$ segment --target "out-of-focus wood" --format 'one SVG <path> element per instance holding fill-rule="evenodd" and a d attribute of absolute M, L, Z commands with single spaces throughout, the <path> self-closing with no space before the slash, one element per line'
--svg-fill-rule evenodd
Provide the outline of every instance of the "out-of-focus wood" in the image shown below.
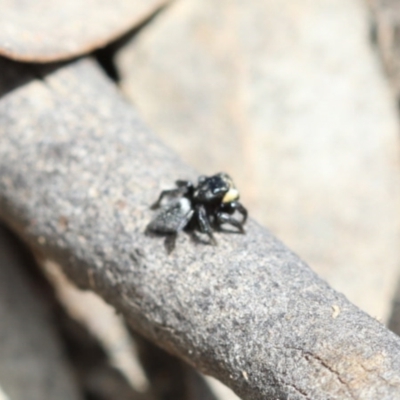
<path fill-rule="evenodd" d="M 108 43 L 137 26 L 169 0 L 115 0 L 111 1 L 93 0 L 70 0 L 66 1 L 58 0 L 37 0 L 33 1 L 3 0 L 0 3 L 0 54 L 20 61 L 39 62 L 45 62 L 61 60 L 78 56 L 104 46 Z"/>
<path fill-rule="evenodd" d="M 0 390 L 0 400 L 81 400 L 82 398 L 74 381 L 65 356 L 63 346 L 54 329 L 49 311 L 35 288 L 24 273 L 24 269 L 34 262 L 23 247 L 0 225 L 0 374 L 0 381 L 3 391 Z"/>
<path fill-rule="evenodd" d="M 372 12 L 371 25 L 371 38 L 375 43 L 382 58 L 383 63 L 390 80 L 393 92 L 399 101 L 400 97 L 400 13 L 400 3 L 396 0 L 367 0 L 370 6 Z"/>

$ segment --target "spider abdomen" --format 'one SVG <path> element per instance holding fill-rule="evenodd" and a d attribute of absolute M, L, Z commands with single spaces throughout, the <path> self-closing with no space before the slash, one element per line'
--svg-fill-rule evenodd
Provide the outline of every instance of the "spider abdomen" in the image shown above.
<path fill-rule="evenodd" d="M 163 233 L 174 233 L 184 229 L 189 222 L 193 214 L 192 206 L 190 200 L 185 197 L 180 198 L 172 200 L 166 205 L 161 208 L 149 225 L 148 228 L 153 231 Z"/>

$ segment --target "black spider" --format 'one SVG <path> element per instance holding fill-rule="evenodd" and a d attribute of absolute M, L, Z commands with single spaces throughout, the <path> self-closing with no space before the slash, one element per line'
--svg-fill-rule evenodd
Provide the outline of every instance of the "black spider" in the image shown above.
<path fill-rule="evenodd" d="M 187 227 L 198 230 L 203 233 L 206 233 L 214 244 L 216 243 L 213 233 L 213 229 L 220 228 L 222 224 L 229 224 L 237 228 L 239 232 L 244 233 L 243 225 L 247 218 L 247 211 L 239 201 L 239 193 L 229 175 L 225 173 L 219 173 L 210 177 L 200 176 L 196 187 L 192 182 L 181 180 L 176 181 L 176 188 L 162 191 L 158 199 L 151 207 L 153 209 L 159 208 L 164 197 L 173 197 L 166 205 L 162 207 L 148 226 L 149 230 L 161 233 L 177 233 Z M 238 211 L 243 217 L 240 221 L 233 217 L 234 211 Z"/>

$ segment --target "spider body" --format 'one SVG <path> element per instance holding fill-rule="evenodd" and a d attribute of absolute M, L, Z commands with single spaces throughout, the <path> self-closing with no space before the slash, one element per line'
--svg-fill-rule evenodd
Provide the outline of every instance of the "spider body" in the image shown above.
<path fill-rule="evenodd" d="M 229 224 L 237 228 L 240 233 L 244 233 L 243 225 L 247 218 L 247 211 L 239 201 L 239 193 L 229 175 L 225 173 L 220 173 L 209 177 L 200 176 L 196 187 L 192 182 L 181 180 L 176 181 L 176 188 L 162 191 L 157 201 L 152 205 L 152 209 L 161 208 L 149 225 L 148 228 L 153 231 L 163 233 L 177 233 L 187 227 L 190 227 L 208 235 L 211 241 L 215 243 L 213 234 L 213 230 L 220 228 L 224 224 Z M 173 198 L 168 203 L 163 206 L 160 205 L 165 197 Z M 233 215 L 237 210 L 242 216 L 241 220 L 236 219 Z"/>

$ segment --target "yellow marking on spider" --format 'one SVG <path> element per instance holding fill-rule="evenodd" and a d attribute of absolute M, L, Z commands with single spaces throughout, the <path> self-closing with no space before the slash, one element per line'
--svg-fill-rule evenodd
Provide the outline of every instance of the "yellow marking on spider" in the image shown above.
<path fill-rule="evenodd" d="M 233 187 L 228 190 L 228 191 L 224 196 L 222 200 L 222 203 L 228 203 L 239 199 L 239 193 L 237 189 Z"/>

